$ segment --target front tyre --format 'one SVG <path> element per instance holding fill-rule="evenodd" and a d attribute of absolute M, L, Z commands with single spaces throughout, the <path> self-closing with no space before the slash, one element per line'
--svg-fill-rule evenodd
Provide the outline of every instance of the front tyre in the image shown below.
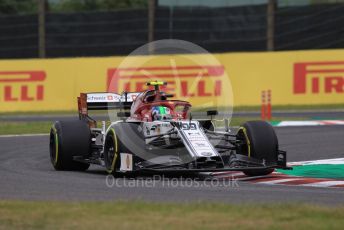
<path fill-rule="evenodd" d="M 211 120 L 199 120 L 199 123 L 202 128 L 206 130 L 213 131 L 215 131 L 215 127 L 213 121 Z"/>
<path fill-rule="evenodd" d="M 51 162 L 53 166 L 56 170 L 63 170 L 84 171 L 89 168 L 90 164 L 81 162 L 74 161 L 73 157 L 77 156 L 86 157 L 90 155 L 91 149 L 90 145 L 91 143 L 91 135 L 90 130 L 88 126 L 85 122 L 78 120 L 73 121 L 58 121 L 54 123 L 51 129 L 50 134 L 50 156 Z"/>
<path fill-rule="evenodd" d="M 116 171 L 118 171 L 120 165 L 119 164 L 119 145 L 115 130 L 112 127 L 109 131 L 108 135 L 106 137 L 104 149 L 104 159 L 106 170 L 109 174 L 115 174 Z"/>
<path fill-rule="evenodd" d="M 268 165 L 277 164 L 278 148 L 278 140 L 274 130 L 272 126 L 268 123 L 264 121 L 248 121 L 240 127 L 237 135 L 238 139 L 243 140 L 244 144 L 239 151 L 239 153 L 265 162 Z M 273 172 L 275 169 L 265 169 L 263 170 L 256 170 L 244 171 L 245 174 L 249 176 L 258 176 L 267 175 Z"/>
<path fill-rule="evenodd" d="M 146 146 L 143 135 L 141 131 L 139 131 L 141 128 L 140 123 L 123 122 L 119 122 L 111 126 L 108 131 L 106 135 L 104 149 L 104 159 L 106 170 L 107 172 L 116 176 L 124 176 L 122 175 L 131 176 L 136 176 L 136 173 L 133 171 L 121 171 L 121 159 L 120 153 L 128 153 L 134 155 L 136 151 L 145 151 Z"/>

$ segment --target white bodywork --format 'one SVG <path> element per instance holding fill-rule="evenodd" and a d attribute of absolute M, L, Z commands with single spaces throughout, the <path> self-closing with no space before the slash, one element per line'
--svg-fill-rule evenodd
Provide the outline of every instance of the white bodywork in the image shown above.
<path fill-rule="evenodd" d="M 208 139 L 203 131 L 200 127 L 198 121 L 178 121 L 179 128 L 175 127 L 168 121 L 156 121 L 152 122 L 147 122 L 143 123 L 143 130 L 145 137 L 165 134 L 175 131 L 178 133 L 166 135 L 166 138 L 179 136 L 187 149 L 194 157 L 213 157 L 219 155 Z M 146 139 L 146 144 L 148 144 L 156 138 L 154 137 Z"/>

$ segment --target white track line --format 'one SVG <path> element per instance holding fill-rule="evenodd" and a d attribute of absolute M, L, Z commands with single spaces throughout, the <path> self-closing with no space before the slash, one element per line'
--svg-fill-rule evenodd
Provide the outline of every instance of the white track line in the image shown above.
<path fill-rule="evenodd" d="M 339 164 L 344 164 L 344 158 L 334 158 L 332 159 L 325 159 L 309 161 L 305 161 L 293 162 L 288 163 L 289 166 L 296 166 L 309 165 L 326 164 L 334 164 L 332 165 Z"/>
<path fill-rule="evenodd" d="M 280 183 L 293 181 L 300 180 L 300 178 L 289 178 L 285 179 L 278 179 L 267 181 L 258 182 L 255 184 L 276 184 Z"/>
<path fill-rule="evenodd" d="M 344 125 L 344 124 L 343 120 L 312 120 L 310 121 L 283 121 L 273 126 L 278 127 L 292 127 L 313 126 L 317 126 L 336 125 Z"/>
<path fill-rule="evenodd" d="M 318 182 L 305 184 L 302 186 L 318 187 L 329 187 L 339 185 L 344 185 L 344 181 L 321 181 L 323 182 Z"/>

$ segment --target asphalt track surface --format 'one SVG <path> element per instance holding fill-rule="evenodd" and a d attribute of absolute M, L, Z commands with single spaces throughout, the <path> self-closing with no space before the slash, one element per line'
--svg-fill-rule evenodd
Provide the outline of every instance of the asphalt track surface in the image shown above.
<path fill-rule="evenodd" d="M 54 170 L 49 160 L 48 143 L 48 135 L 43 136 L 32 136 L 0 137 L 0 199 L 41 200 L 68 200 L 79 201 L 118 200 L 138 200 L 174 202 L 197 201 L 210 201 L 236 203 L 297 202 L 333 205 L 344 205 L 344 189 L 334 188 L 313 188 L 293 186 L 269 185 L 259 185 L 246 182 L 224 182 L 219 184 L 200 180 L 192 182 L 174 177 L 165 178 L 165 180 L 153 180 L 150 176 L 143 179 L 132 179 L 120 178 L 113 180 L 111 176 L 107 186 L 106 181 L 107 175 L 102 168 L 93 166 L 86 172 L 63 172 Z M 280 148 L 288 151 L 288 161 L 300 161 L 344 157 L 343 141 L 344 137 L 344 126 L 324 126 L 320 127 L 291 127 L 275 128 L 280 142 Z"/>

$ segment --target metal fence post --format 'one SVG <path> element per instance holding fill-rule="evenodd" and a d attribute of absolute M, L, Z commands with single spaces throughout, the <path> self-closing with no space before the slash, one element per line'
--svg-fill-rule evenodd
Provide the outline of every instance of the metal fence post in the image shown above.
<path fill-rule="evenodd" d="M 267 11 L 267 50 L 269 51 L 273 51 L 274 49 L 274 36 L 275 30 L 274 32 L 275 22 L 275 14 L 276 0 L 268 0 Z"/>
<path fill-rule="evenodd" d="M 153 54 L 154 52 L 154 46 L 150 43 L 153 42 L 154 40 L 154 29 L 155 13 L 155 9 L 156 1 L 154 0 L 149 0 L 148 3 L 148 41 L 150 44 L 149 44 L 148 48 L 148 52 L 149 54 Z"/>
<path fill-rule="evenodd" d="M 45 58 L 46 56 L 45 34 L 45 22 L 46 4 L 46 0 L 38 0 L 38 50 L 39 58 Z"/>
<path fill-rule="evenodd" d="M 170 6 L 169 11 L 169 39 L 172 39 L 173 37 L 173 20 L 174 6 L 172 6 L 174 5 Z"/>

